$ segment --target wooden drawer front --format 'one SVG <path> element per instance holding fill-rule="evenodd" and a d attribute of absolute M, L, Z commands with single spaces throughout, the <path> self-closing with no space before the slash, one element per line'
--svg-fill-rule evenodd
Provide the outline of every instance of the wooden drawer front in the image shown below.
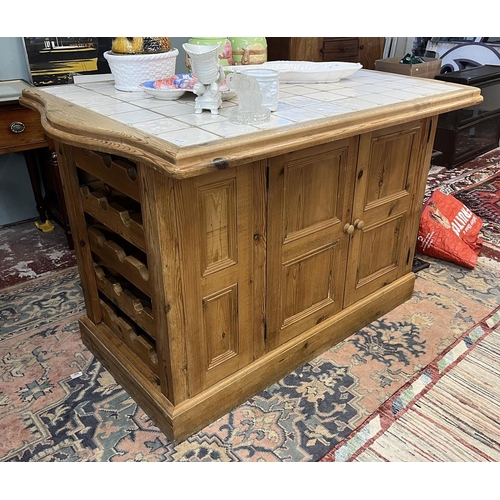
<path fill-rule="evenodd" d="M 324 38 L 322 53 L 323 53 L 323 61 L 339 61 L 358 62 L 359 38 Z"/>
<path fill-rule="evenodd" d="M 0 150 L 4 148 L 9 151 L 2 151 L 3 153 L 8 152 L 14 152 L 26 149 L 31 145 L 35 145 L 39 147 L 46 145 L 46 138 L 40 122 L 40 116 L 38 112 L 19 106 L 15 107 L 0 108 Z M 24 125 L 25 129 L 19 133 L 12 132 L 10 127 L 13 122 L 18 122 Z"/>

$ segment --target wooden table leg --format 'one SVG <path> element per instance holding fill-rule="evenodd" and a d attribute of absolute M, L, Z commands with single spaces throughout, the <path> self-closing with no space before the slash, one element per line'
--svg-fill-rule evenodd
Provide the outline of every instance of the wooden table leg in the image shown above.
<path fill-rule="evenodd" d="M 41 221 L 34 224 L 41 230 L 45 232 L 49 232 L 53 230 L 54 226 L 49 218 L 56 221 L 60 225 L 64 232 L 70 249 L 74 250 L 74 244 L 69 223 L 63 189 L 60 178 L 58 162 L 56 153 L 49 144 L 49 148 L 41 148 L 33 150 L 24 151 L 25 158 L 35 199 L 40 217 Z M 42 185 L 44 192 L 42 195 Z"/>
<path fill-rule="evenodd" d="M 58 161 L 56 151 L 49 145 L 47 164 L 48 170 L 52 171 L 53 183 L 53 189 L 54 187 L 58 207 L 57 214 L 53 214 L 57 221 L 63 229 L 70 249 L 74 251 L 74 245 L 67 211 L 65 198 L 60 176 Z M 50 206 L 46 207 L 51 214 L 53 211 Z"/>
<path fill-rule="evenodd" d="M 43 225 L 47 220 L 47 216 L 42 194 L 39 170 L 38 165 L 37 153 L 36 150 L 27 150 L 22 152 L 23 153 L 27 166 L 31 184 L 35 199 L 36 204 L 36 208 L 39 214 L 40 220 Z"/>

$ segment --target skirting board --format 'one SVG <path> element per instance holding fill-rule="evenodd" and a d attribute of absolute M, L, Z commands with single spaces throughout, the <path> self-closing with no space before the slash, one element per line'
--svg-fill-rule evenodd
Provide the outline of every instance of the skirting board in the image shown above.
<path fill-rule="evenodd" d="M 409 273 L 403 277 L 287 342 L 192 398 L 174 405 L 161 393 L 149 370 L 108 327 L 103 324 L 94 325 L 86 315 L 79 320 L 83 342 L 169 439 L 176 443 L 182 441 L 297 368 L 409 299 L 413 293 L 415 278 L 414 273 Z"/>

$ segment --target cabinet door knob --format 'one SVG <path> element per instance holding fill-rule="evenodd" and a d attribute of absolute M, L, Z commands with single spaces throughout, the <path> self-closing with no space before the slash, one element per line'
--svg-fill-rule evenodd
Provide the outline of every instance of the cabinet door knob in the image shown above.
<path fill-rule="evenodd" d="M 19 134 L 23 132 L 24 132 L 26 127 L 24 123 L 17 121 L 15 121 L 11 123 L 9 127 L 11 132 L 15 134 Z"/>
<path fill-rule="evenodd" d="M 354 226 L 349 224 L 345 224 L 344 229 L 343 227 L 343 232 L 350 235 L 354 233 L 355 228 Z"/>
<path fill-rule="evenodd" d="M 354 223 L 354 228 L 360 230 L 362 230 L 363 229 L 365 225 L 364 221 L 360 220 L 361 219 L 356 219 Z"/>

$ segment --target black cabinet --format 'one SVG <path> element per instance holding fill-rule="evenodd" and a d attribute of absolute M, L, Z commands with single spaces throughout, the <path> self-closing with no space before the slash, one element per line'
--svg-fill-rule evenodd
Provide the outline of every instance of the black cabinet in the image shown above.
<path fill-rule="evenodd" d="M 474 68 L 437 75 L 435 79 L 448 82 L 479 87 L 484 100 L 480 104 L 440 115 L 433 149 L 443 153 L 436 157 L 433 163 L 451 168 L 458 166 L 482 154 L 499 146 L 500 134 L 500 66 L 486 65 Z"/>

